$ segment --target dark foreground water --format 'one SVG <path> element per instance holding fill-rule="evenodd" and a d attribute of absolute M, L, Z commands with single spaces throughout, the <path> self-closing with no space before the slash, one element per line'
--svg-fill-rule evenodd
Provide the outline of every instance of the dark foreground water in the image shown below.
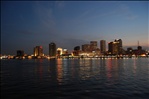
<path fill-rule="evenodd" d="M 41 59 L 33 60 L 35 59 L 29 60 L 1 60 L 1 99 L 58 99 L 149 99 L 149 58 L 140 58 L 136 59 L 61 59 L 53 60 Z"/>

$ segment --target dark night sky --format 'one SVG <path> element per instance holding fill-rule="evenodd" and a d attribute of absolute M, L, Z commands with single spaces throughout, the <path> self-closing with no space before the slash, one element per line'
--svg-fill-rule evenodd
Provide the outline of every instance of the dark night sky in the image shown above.
<path fill-rule="evenodd" d="M 72 2 L 65 1 L 59 2 L 61 1 L 19 1 L 2 1 L 1 4 L 1 48 L 2 54 L 16 54 L 16 50 L 20 49 L 24 50 L 28 54 L 33 54 L 33 47 L 40 45 L 43 46 L 45 54 L 48 54 L 48 44 L 54 41 L 57 45 L 57 47 L 68 48 L 66 49 L 72 50 L 76 46 L 88 43 L 92 40 L 97 40 L 99 45 L 100 40 L 104 39 L 108 42 L 112 41 L 119 38 L 123 40 L 123 47 L 130 46 L 137 46 L 137 42 L 139 41 L 141 46 L 145 49 L 149 49 L 149 27 L 148 22 L 149 24 L 148 16 L 149 10 L 148 5 L 149 7 L 149 2 L 147 1 L 139 2 L 141 1 L 132 1 L 122 2 L 110 1 L 79 1 L 70 1 Z"/>

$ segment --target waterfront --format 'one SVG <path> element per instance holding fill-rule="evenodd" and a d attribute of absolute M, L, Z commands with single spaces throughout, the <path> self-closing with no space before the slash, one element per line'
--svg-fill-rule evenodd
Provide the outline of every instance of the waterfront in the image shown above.
<path fill-rule="evenodd" d="M 149 96 L 149 58 L 140 58 L 118 59 L 99 59 L 93 58 L 95 59 L 54 59 L 50 60 L 46 59 L 35 59 L 13 60 L 1 60 L 1 99 L 32 99 L 36 98 L 41 99 L 41 98 L 46 99 L 68 99 L 72 98 L 77 99 L 75 98 L 86 99 L 125 99 L 147 99 Z"/>

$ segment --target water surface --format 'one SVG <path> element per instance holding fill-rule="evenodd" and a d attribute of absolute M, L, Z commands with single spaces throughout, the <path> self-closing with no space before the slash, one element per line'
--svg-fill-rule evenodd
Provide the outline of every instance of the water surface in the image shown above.
<path fill-rule="evenodd" d="M 145 99 L 149 98 L 149 58 L 141 58 L 133 59 L 128 59 L 58 59 L 54 60 L 40 59 L 36 59 L 26 60 L 28 59 L 20 60 L 1 60 L 1 98 L 4 99 L 48 99 L 75 99 L 79 98 L 80 99 Z"/>

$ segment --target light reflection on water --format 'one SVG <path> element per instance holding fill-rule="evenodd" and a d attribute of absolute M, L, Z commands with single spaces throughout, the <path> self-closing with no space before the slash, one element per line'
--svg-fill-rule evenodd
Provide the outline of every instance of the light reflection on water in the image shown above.
<path fill-rule="evenodd" d="M 100 96 L 100 98 L 119 98 L 123 99 L 132 97 L 135 99 L 140 99 L 149 97 L 149 58 L 139 58 L 137 59 L 58 59 L 48 60 L 44 59 L 30 60 L 2 60 L 1 75 L 1 82 L 2 97 L 7 98 L 23 99 L 30 98 L 50 98 L 48 97 L 62 98 L 66 99 L 67 98 L 79 97 L 84 98 L 96 98 Z"/>

